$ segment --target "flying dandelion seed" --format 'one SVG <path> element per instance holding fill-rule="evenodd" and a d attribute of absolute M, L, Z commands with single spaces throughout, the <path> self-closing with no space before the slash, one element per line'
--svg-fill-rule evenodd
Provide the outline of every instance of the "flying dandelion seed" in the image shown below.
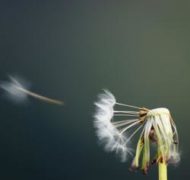
<path fill-rule="evenodd" d="M 25 102 L 27 100 L 28 96 L 30 96 L 37 99 L 45 102 L 54 104 L 59 105 L 63 105 L 63 102 L 58 100 L 57 100 L 47 97 L 40 95 L 29 90 L 28 90 L 29 88 L 27 83 L 20 80 L 11 76 L 10 77 L 9 76 L 10 80 L 9 82 L 4 82 L 0 84 L 0 86 L 6 93 L 9 98 L 16 102 Z"/>
<path fill-rule="evenodd" d="M 164 180 L 167 179 L 167 173 L 166 164 L 177 163 L 180 159 L 180 157 L 178 148 L 179 142 L 177 129 L 175 124 L 168 109 L 166 108 L 161 108 L 151 109 L 124 104 L 117 102 L 113 94 L 106 90 L 105 89 L 104 93 L 100 94 L 96 103 L 96 109 L 94 125 L 96 129 L 97 136 L 104 146 L 106 151 L 115 152 L 120 156 L 122 161 L 126 161 L 128 156 L 129 155 L 134 157 L 132 162 L 131 169 L 136 169 L 140 167 L 146 175 L 148 169 L 151 164 L 155 163 L 159 163 L 159 176 L 160 180 Z M 136 150 L 133 156 L 134 149 L 129 145 L 133 138 L 137 133 L 140 133 L 140 136 L 138 140 Z M 155 157 L 151 160 L 151 152 L 150 154 L 151 147 L 151 143 L 156 143 L 157 147 Z M 127 110 L 123 110 L 123 108 L 127 108 Z M 117 120 L 119 116 L 120 120 Z"/>

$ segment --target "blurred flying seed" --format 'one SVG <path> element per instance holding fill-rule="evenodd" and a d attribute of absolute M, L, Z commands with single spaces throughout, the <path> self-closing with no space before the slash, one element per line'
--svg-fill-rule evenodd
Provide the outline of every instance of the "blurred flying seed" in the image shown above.
<path fill-rule="evenodd" d="M 32 97 L 45 102 L 48 103 L 59 105 L 63 105 L 63 101 L 58 100 L 54 99 L 44 96 L 41 95 L 33 92 L 29 90 L 28 83 L 27 83 L 23 81 L 23 82 L 17 78 L 10 76 L 9 77 L 10 81 L 4 82 L 3 81 L 0 85 L 0 89 L 1 87 L 6 93 L 8 97 L 14 101 L 19 102 L 25 102 L 27 100 L 28 96 Z"/>

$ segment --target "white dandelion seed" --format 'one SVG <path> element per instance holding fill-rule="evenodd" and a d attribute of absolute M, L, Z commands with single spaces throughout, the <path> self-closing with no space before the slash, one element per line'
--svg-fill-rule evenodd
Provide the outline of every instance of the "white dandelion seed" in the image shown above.
<path fill-rule="evenodd" d="M 168 109 L 166 108 L 159 108 L 150 110 L 146 108 L 142 108 L 117 102 L 113 94 L 106 90 L 105 89 L 104 93 L 100 94 L 96 103 L 96 109 L 94 125 L 95 126 L 97 135 L 99 139 L 104 145 L 107 151 L 114 151 L 122 157 L 122 161 L 127 161 L 127 156 L 129 153 L 133 157 L 133 148 L 129 145 L 135 135 L 142 129 L 137 145 L 135 152 L 134 158 L 132 164 L 132 168 L 135 169 L 139 167 L 139 162 L 141 159 L 141 169 L 146 173 L 151 162 L 150 151 L 150 143 L 157 143 L 157 153 L 154 158 L 152 162 L 156 162 L 177 163 L 180 158 L 178 147 L 179 142 L 177 130 L 176 126 L 174 122 Z M 118 110 L 118 108 L 122 108 L 124 107 L 128 109 L 128 110 Z M 120 120 L 116 119 L 119 117 L 123 119 Z"/>
<path fill-rule="evenodd" d="M 25 102 L 27 100 L 28 96 L 30 96 L 34 98 L 38 99 L 45 102 L 60 105 L 64 104 L 63 103 L 62 101 L 57 100 L 47 97 L 40 95 L 29 90 L 28 83 L 25 82 L 18 79 L 14 77 L 10 76 L 10 81 L 4 82 L 0 84 L 0 88 L 2 88 L 6 93 L 7 97 L 8 97 L 12 100 L 16 102 Z"/>

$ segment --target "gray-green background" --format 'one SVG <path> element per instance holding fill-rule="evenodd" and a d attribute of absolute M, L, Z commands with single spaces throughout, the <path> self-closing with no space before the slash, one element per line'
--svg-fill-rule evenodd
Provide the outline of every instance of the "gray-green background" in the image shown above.
<path fill-rule="evenodd" d="M 130 162 L 120 163 L 114 154 L 105 153 L 98 144 L 93 125 L 94 102 L 98 93 L 104 88 L 111 90 L 120 102 L 143 106 L 151 108 L 165 106 L 171 110 L 179 131 L 182 160 L 177 167 L 169 167 L 169 179 L 173 180 L 190 178 L 189 162 L 190 156 L 189 134 L 190 130 L 189 108 L 190 100 L 190 50 L 190 2 L 186 0 L 172 0 L 168 1 L 144 0 L 139 1 L 133 0 L 118 1 L 110 0 L 14 0 L 0 0 L 0 74 L 1 80 L 6 80 L 8 75 L 19 75 L 32 83 L 32 90 L 48 96 L 63 99 L 66 104 L 62 107 L 51 105 L 32 99 L 26 105 L 15 105 L 1 96 L 0 105 L 0 178 L 4 180 L 62 180 L 87 180 L 151 179 L 156 179 L 157 167 L 153 166 L 146 177 L 141 172 L 133 173 L 128 170 Z"/>

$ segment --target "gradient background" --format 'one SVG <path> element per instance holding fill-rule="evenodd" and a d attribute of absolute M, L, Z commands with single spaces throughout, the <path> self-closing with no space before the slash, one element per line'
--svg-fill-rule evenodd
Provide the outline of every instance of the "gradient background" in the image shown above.
<path fill-rule="evenodd" d="M 133 173 L 128 170 L 131 162 L 121 163 L 113 153 L 105 153 L 102 147 L 98 145 L 93 126 L 94 100 L 103 87 L 111 90 L 120 102 L 151 108 L 165 106 L 171 110 L 179 131 L 182 159 L 178 167 L 169 167 L 169 179 L 190 179 L 190 169 L 188 163 L 190 159 L 190 131 L 189 108 L 190 100 L 189 96 L 190 88 L 189 80 L 190 76 L 190 1 L 164 0 L 145 0 L 141 1 L 131 0 L 120 1 L 108 0 L 11 0 L 0 0 L 0 80 L 6 80 L 8 75 L 19 75 L 32 83 L 31 90 L 48 96 L 63 99 L 65 103 L 64 107 L 50 105 L 31 98 L 28 104 L 17 105 L 8 101 L 1 94 L 0 107 L 0 178 L 4 180 L 16 179 L 23 180 L 87 180 L 152 179 L 157 179 L 157 168 L 153 166 L 146 177 L 141 172 Z"/>

